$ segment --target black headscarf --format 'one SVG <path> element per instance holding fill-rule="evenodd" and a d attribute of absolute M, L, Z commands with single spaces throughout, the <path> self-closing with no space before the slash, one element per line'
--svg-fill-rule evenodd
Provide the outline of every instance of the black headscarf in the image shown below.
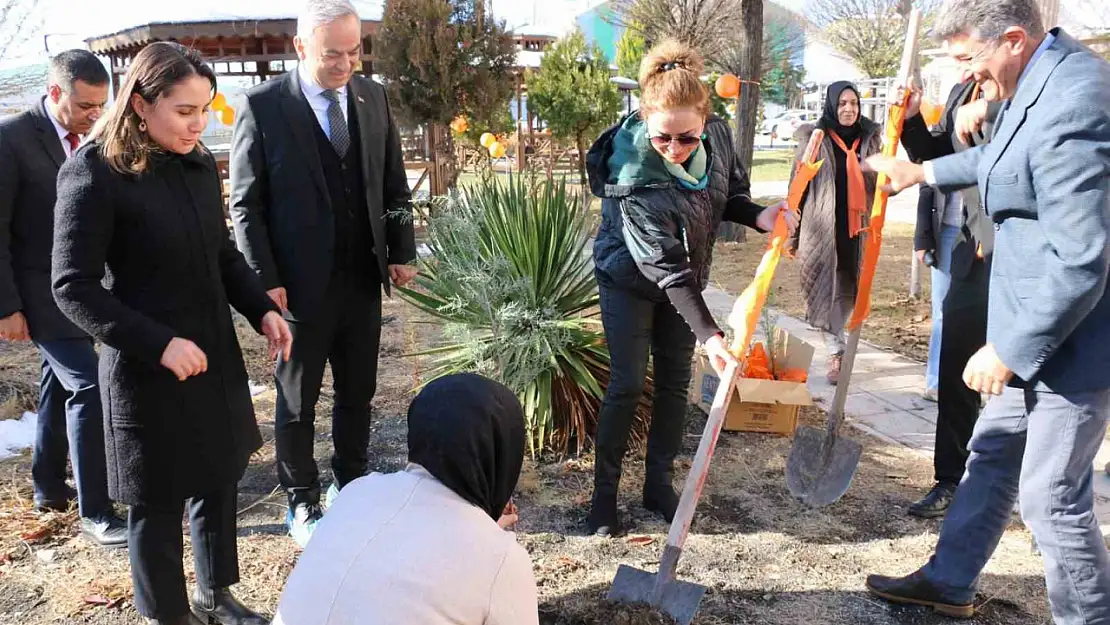
<path fill-rule="evenodd" d="M 408 411 L 408 435 L 409 461 L 420 465 L 451 490 L 488 513 L 495 520 L 499 519 L 509 501 L 518 481 L 524 458 L 525 434 L 524 413 L 518 398 L 505 386 L 476 374 L 456 374 L 437 379 L 426 386 L 412 402 Z"/>
<path fill-rule="evenodd" d="M 844 126 L 839 122 L 838 113 L 839 100 L 844 91 L 851 89 L 859 99 L 859 91 L 855 85 L 848 81 L 838 81 L 830 85 L 827 90 L 826 99 L 821 119 L 817 123 L 817 128 L 827 131 L 834 131 L 849 147 L 863 133 L 862 114 L 862 107 L 855 123 L 850 126 Z"/>

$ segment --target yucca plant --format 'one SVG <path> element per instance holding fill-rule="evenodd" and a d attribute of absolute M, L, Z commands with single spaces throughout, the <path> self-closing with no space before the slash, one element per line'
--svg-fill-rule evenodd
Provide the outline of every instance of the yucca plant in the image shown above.
<path fill-rule="evenodd" d="M 511 179 L 505 185 L 490 176 L 445 198 L 428 216 L 426 242 L 432 253 L 422 261 L 416 289 L 399 289 L 403 298 L 442 322 L 445 344 L 420 354 L 434 356 L 434 364 L 424 383 L 455 372 L 476 372 L 500 381 L 517 393 L 526 412 L 529 452 L 534 455 L 546 449 L 565 453 L 573 440 L 581 451 L 595 430 L 599 403 L 609 379 L 609 355 L 598 315 L 598 290 L 586 248 L 590 231 L 587 216 L 577 198 L 567 193 L 565 181 Z M 643 432 L 650 410 L 650 399 L 641 401 L 638 434 Z"/>

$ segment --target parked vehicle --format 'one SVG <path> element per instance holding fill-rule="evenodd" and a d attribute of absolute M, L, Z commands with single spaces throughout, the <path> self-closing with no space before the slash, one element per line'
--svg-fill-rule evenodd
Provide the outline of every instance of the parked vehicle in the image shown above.
<path fill-rule="evenodd" d="M 804 124 L 816 122 L 818 117 L 817 112 L 800 109 L 792 109 L 784 112 L 773 118 L 765 120 L 761 130 L 761 134 L 770 134 L 774 138 L 788 140 L 793 137 L 798 128 Z"/>

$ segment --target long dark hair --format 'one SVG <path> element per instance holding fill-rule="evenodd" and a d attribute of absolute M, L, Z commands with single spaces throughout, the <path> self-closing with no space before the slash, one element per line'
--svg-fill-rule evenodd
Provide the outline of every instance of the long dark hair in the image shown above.
<path fill-rule="evenodd" d="M 212 68 L 205 64 L 197 52 L 174 42 L 156 42 L 147 46 L 136 55 L 131 64 L 125 81 L 107 115 L 100 119 L 90 136 L 90 141 L 99 144 L 102 157 L 113 170 L 125 174 L 141 174 L 148 169 L 151 154 L 162 149 L 140 127 L 141 119 L 132 106 L 132 95 L 138 93 L 146 102 L 153 104 L 191 76 L 201 76 L 211 83 L 214 98 L 217 88 L 216 76 Z"/>

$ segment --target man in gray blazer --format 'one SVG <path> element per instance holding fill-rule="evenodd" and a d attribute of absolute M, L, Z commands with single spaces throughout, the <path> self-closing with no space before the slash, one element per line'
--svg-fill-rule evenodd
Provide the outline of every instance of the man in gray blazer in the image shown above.
<path fill-rule="evenodd" d="M 963 378 L 970 388 L 993 395 L 974 430 L 967 470 L 946 518 L 934 556 L 923 568 L 901 579 L 871 575 L 866 584 L 875 595 L 897 602 L 927 605 L 952 616 L 971 616 L 978 578 L 1004 532 L 1019 494 L 1022 516 L 1043 553 L 1051 611 L 1057 625 L 1110 625 L 1110 559 L 1093 512 L 1093 466 L 1110 418 L 1110 301 L 1107 291 L 1110 252 L 1110 65 L 1058 28 L 1046 34 L 1034 0 L 947 0 L 935 30 L 953 58 L 969 69 L 990 100 L 1006 100 L 989 145 L 919 165 L 879 157 L 868 161 L 871 168 L 890 174 L 893 192 L 925 181 L 947 191 L 979 184 L 983 209 L 995 224 L 996 237 L 990 285 L 987 343 L 968 363 Z"/>

